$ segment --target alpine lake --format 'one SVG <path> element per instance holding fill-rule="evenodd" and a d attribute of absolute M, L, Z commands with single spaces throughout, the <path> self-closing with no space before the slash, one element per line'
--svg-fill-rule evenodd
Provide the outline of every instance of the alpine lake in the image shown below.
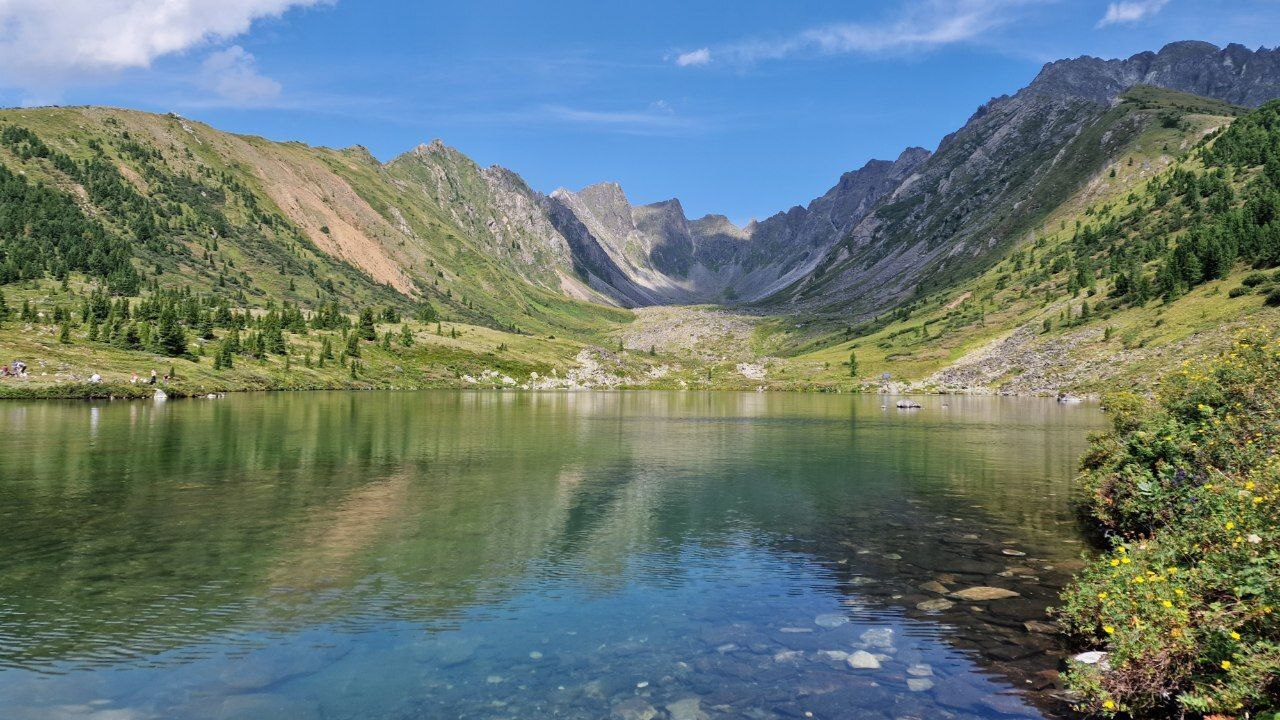
<path fill-rule="evenodd" d="M 621 720 L 1038 718 L 1064 715 L 1056 672 L 1065 653 L 1047 612 L 1088 549 L 1073 511 L 1073 479 L 1089 433 L 1105 425 L 1099 408 L 1030 398 L 926 397 L 920 410 L 897 410 L 893 398 L 854 395 L 640 392 L 523 393 L 434 391 L 397 393 L 281 393 L 161 402 L 7 402 L 0 405 L 0 716 L 11 720 L 613 718 Z"/>

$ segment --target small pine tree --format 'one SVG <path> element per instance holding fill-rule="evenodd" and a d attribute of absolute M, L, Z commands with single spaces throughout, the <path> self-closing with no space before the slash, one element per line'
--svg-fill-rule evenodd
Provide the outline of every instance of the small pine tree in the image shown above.
<path fill-rule="evenodd" d="M 858 376 L 858 362 L 855 351 L 851 349 L 850 352 L 849 357 L 850 377 L 857 378 Z"/>
<path fill-rule="evenodd" d="M 388 330 L 383 336 L 381 345 L 384 350 L 391 350 L 392 346 L 392 333 Z"/>
<path fill-rule="evenodd" d="M 10 310 L 5 299 L 3 292 L 0 292 L 0 322 L 7 320 L 10 314 Z"/>
<path fill-rule="evenodd" d="M 377 341 L 377 335 L 374 312 L 369 308 L 361 309 L 356 334 L 360 339 L 371 341 Z"/>
<path fill-rule="evenodd" d="M 411 347 L 414 343 L 414 335 L 406 323 L 401 326 L 400 341 L 401 346 L 406 348 Z"/>
<path fill-rule="evenodd" d="M 154 336 L 154 340 L 158 349 L 170 356 L 180 356 L 188 353 L 188 344 L 185 332 L 179 322 L 175 311 L 172 306 L 168 306 L 161 312 L 157 330 Z"/>
<path fill-rule="evenodd" d="M 236 348 L 233 342 L 233 336 L 229 336 L 220 343 L 218 350 L 214 358 L 214 370 L 231 369 L 233 365 Z"/>
<path fill-rule="evenodd" d="M 58 340 L 60 344 L 69 344 L 71 341 L 70 326 L 69 322 L 64 321 L 60 329 Z"/>
<path fill-rule="evenodd" d="M 360 338 L 355 332 L 348 335 L 345 351 L 346 356 L 356 358 L 360 357 Z"/>

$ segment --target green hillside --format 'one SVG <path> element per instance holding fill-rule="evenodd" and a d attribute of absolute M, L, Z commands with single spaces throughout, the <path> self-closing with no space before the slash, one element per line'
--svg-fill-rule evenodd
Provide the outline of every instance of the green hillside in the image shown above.
<path fill-rule="evenodd" d="M 924 295 L 870 321 L 811 338 L 813 346 L 796 361 L 842 363 L 852 351 L 858 359 L 860 376 L 875 385 L 883 371 L 928 390 L 999 389 L 1012 392 L 1045 392 L 1056 386 L 1088 393 L 1135 382 L 1145 386 L 1181 356 L 1204 354 L 1227 342 L 1233 330 L 1280 319 L 1265 297 L 1274 277 L 1258 271 L 1274 266 L 1276 174 L 1265 170 L 1280 136 L 1275 127 L 1276 103 L 1232 122 L 1241 111 L 1217 102 L 1152 88 L 1136 88 L 1096 127 L 1084 132 L 1076 145 L 1086 144 L 1125 116 L 1143 115 L 1143 128 L 1066 202 L 1046 213 L 996 265 L 943 291 Z M 847 379 L 845 373 L 828 372 L 828 383 Z"/>

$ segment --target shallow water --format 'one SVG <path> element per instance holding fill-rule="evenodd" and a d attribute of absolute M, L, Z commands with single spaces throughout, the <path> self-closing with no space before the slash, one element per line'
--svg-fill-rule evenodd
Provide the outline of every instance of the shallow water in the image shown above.
<path fill-rule="evenodd" d="M 1097 409 L 1029 399 L 928 397 L 920 411 L 882 410 L 880 397 L 781 394 L 432 392 L 271 394 L 159 403 L 4 403 L 0 410 L 0 717 L 11 718 L 649 718 L 1031 718 L 1058 712 L 1049 695 L 1060 650 L 1051 635 L 1033 631 L 1084 548 L 1070 508 L 1071 479 L 1088 432 L 1103 424 Z M 1019 597 L 969 602 L 940 595 L 973 586 L 998 586 Z M 881 667 L 855 670 L 840 655 L 861 649 Z"/>

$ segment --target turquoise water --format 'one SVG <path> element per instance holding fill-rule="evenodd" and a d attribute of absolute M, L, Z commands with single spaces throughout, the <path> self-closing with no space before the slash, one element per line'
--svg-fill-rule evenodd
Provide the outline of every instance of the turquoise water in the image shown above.
<path fill-rule="evenodd" d="M 1055 715 L 1053 672 L 1061 651 L 1051 635 L 1033 631 L 1084 548 L 1070 510 L 1071 478 L 1088 432 L 1102 425 L 1098 410 L 1026 398 L 926 398 L 922 411 L 900 412 L 878 397 L 773 394 L 623 393 L 527 394 L 431 392 L 273 394 L 158 403 L 0 403 L 0 718 L 151 718 L 1004 718 Z M 941 594 L 991 585 L 1019 593 L 1007 599 L 968 601 Z M 849 653 L 880 666 L 853 669 Z"/>

